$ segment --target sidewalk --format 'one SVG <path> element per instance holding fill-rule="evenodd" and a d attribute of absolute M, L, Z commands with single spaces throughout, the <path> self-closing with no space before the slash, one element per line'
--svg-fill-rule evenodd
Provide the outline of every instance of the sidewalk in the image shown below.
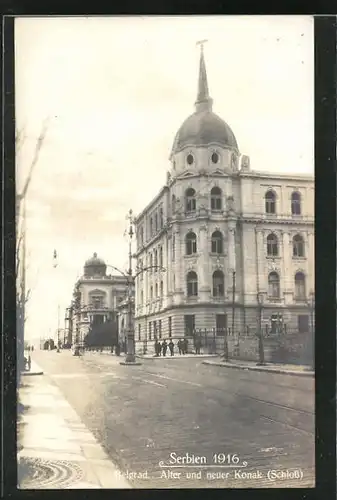
<path fill-rule="evenodd" d="M 217 361 L 203 361 L 202 363 L 204 364 L 229 368 L 273 373 L 282 374 L 301 376 L 306 377 L 314 377 L 314 371 L 307 366 L 301 365 L 285 364 L 281 364 L 267 363 L 263 366 L 257 366 L 256 362 L 250 361 L 232 360 L 228 362 L 223 361 L 219 356 Z"/>
<path fill-rule="evenodd" d="M 165 356 L 157 356 L 153 354 L 139 355 L 136 354 L 136 357 L 144 359 L 162 360 L 173 359 L 173 360 L 180 359 L 192 358 L 196 359 L 201 358 L 216 358 L 219 356 L 216 354 L 197 354 L 189 353 L 184 355 L 176 354 L 173 357 L 169 354 Z"/>
<path fill-rule="evenodd" d="M 99 489 L 103 488 L 112 489 L 129 489 L 131 486 L 110 459 L 92 434 L 81 421 L 77 414 L 65 399 L 59 389 L 47 376 L 42 376 L 29 379 L 20 390 L 20 401 L 24 409 L 22 417 L 18 419 L 18 471 L 18 489 Z M 35 370 L 39 369 L 35 362 Z"/>
<path fill-rule="evenodd" d="M 43 375 L 43 371 L 31 358 L 31 369 L 28 371 L 23 371 L 21 372 L 21 376 L 26 376 L 39 375 Z"/>

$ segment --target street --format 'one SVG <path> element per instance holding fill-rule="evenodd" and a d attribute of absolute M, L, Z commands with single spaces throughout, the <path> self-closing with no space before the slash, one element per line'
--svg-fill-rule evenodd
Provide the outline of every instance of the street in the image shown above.
<path fill-rule="evenodd" d="M 33 358 L 59 387 L 71 405 L 135 488 L 171 488 L 314 487 L 314 378 L 229 369 L 201 364 L 201 359 L 141 360 L 142 366 L 120 366 L 121 358 L 107 354 L 87 353 L 81 358 L 72 357 L 69 351 L 34 351 Z"/>

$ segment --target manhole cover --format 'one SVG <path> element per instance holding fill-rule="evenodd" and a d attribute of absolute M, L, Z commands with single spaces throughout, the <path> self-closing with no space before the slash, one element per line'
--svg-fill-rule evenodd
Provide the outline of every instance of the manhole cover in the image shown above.
<path fill-rule="evenodd" d="M 66 488 L 83 479 L 84 471 L 76 464 L 65 461 L 52 461 L 35 458 L 22 457 L 18 463 L 18 482 L 21 489 L 54 489 Z"/>

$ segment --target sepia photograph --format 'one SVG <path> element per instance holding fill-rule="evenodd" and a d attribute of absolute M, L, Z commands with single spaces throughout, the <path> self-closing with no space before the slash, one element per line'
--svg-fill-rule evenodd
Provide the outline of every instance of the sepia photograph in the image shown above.
<path fill-rule="evenodd" d="M 17 348 L 17 455 L 18 489 L 40 489 L 305 488 L 315 488 L 315 213 L 314 140 L 314 17 L 298 16 L 204 16 L 16 17 L 15 22 L 16 272 Z"/>

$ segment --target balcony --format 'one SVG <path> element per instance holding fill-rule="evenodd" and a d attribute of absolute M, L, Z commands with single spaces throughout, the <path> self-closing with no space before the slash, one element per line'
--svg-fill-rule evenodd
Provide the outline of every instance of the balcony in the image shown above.
<path fill-rule="evenodd" d="M 267 300 L 269 303 L 280 304 L 283 302 L 283 299 L 280 297 L 267 296 Z"/>

